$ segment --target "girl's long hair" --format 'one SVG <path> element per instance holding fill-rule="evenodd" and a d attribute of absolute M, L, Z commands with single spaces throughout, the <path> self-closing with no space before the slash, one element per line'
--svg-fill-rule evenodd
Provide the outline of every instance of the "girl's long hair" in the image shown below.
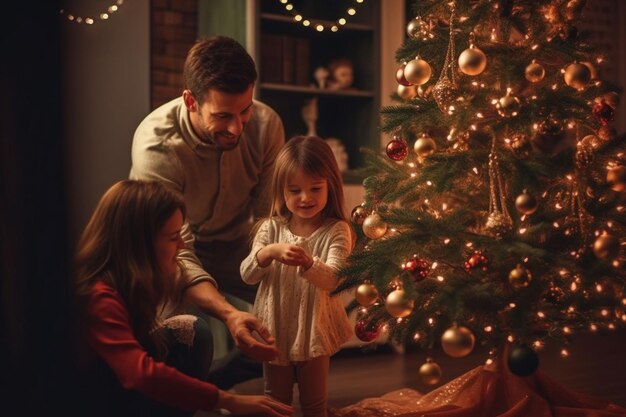
<path fill-rule="evenodd" d="M 152 331 L 157 325 L 158 306 L 168 301 L 175 301 L 179 293 L 175 278 L 162 276 L 155 253 L 155 238 L 168 219 L 178 210 L 185 214 L 184 201 L 181 197 L 158 182 L 123 180 L 111 186 L 102 197 L 81 236 L 75 257 L 76 277 L 76 291 L 80 308 L 88 301 L 91 288 L 95 282 L 101 280 L 117 290 L 126 304 L 135 336 L 146 349 L 155 348 L 157 353 L 164 354 L 164 342 Z"/>

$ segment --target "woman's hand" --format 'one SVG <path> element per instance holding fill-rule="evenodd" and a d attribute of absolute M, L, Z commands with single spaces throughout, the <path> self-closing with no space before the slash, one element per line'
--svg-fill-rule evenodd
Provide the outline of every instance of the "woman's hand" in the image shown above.
<path fill-rule="evenodd" d="M 243 311 L 235 310 L 227 314 L 224 321 L 234 340 L 237 348 L 245 354 L 253 359 L 261 361 L 271 361 L 277 357 L 278 351 L 275 345 L 275 340 L 267 328 L 254 315 Z"/>
<path fill-rule="evenodd" d="M 225 409 L 234 415 L 255 415 L 260 414 L 265 416 L 278 417 L 293 416 L 293 408 L 269 397 L 264 395 L 244 395 L 234 394 L 220 390 L 217 407 Z"/>

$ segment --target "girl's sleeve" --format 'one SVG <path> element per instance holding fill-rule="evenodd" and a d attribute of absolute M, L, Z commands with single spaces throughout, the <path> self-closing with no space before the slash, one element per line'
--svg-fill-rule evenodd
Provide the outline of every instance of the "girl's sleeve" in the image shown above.
<path fill-rule="evenodd" d="M 300 275 L 316 286 L 327 291 L 331 291 L 338 285 L 337 272 L 343 265 L 352 247 L 352 237 L 349 225 L 343 221 L 336 222 L 329 232 L 329 242 L 328 255 L 325 263 L 316 256 L 312 265 L 309 269 L 305 271 L 300 266 L 298 269 Z"/>
<path fill-rule="evenodd" d="M 240 266 L 240 273 L 243 281 L 248 284 L 253 285 L 258 283 L 266 276 L 273 264 L 273 260 L 267 267 L 261 267 L 258 263 L 257 256 L 256 258 L 257 252 L 270 243 L 270 221 L 268 220 L 261 224 L 254 238 L 251 251 L 247 257 L 242 262 Z"/>
<path fill-rule="evenodd" d="M 189 376 L 151 357 L 134 336 L 130 323 L 128 311 L 118 293 L 112 289 L 94 289 L 87 308 L 89 323 L 87 331 L 87 342 L 100 358 L 104 360 L 116 375 L 121 385 L 128 390 L 136 390 L 152 400 L 176 407 L 186 411 L 213 410 L 218 402 L 219 391 L 216 386 Z"/>

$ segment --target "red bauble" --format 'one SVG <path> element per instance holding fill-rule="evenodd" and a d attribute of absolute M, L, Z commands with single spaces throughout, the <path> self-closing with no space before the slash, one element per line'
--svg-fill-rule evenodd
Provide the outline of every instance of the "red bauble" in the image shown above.
<path fill-rule="evenodd" d="M 593 114 L 598 118 L 602 125 L 606 125 L 613 121 L 615 116 L 615 111 L 613 107 L 612 107 L 603 100 L 603 101 L 595 103 L 592 109 Z"/>
<path fill-rule="evenodd" d="M 480 268 L 484 271 L 487 271 L 488 260 L 484 254 L 479 251 L 475 251 L 471 256 L 464 264 L 464 269 L 468 272 L 476 268 Z"/>
<path fill-rule="evenodd" d="M 379 335 L 379 325 L 372 323 L 368 323 L 366 319 L 362 319 L 357 321 L 355 325 L 355 334 L 359 340 L 366 342 L 370 342 L 376 339 Z"/>
<path fill-rule="evenodd" d="M 387 156 L 391 159 L 395 161 L 401 161 L 407 156 L 408 152 L 408 146 L 407 142 L 403 139 L 396 136 L 387 144 L 386 151 Z"/>
<path fill-rule="evenodd" d="M 415 283 L 417 283 L 425 279 L 429 273 L 431 269 L 431 265 L 425 260 L 421 258 L 415 257 L 405 262 L 403 266 L 403 270 L 408 272 L 411 277 Z"/>
<path fill-rule="evenodd" d="M 396 75 L 396 79 L 399 84 L 406 86 L 410 86 L 412 85 L 406 78 L 404 74 L 404 70 L 406 66 L 406 63 L 403 63 L 398 69 Z"/>

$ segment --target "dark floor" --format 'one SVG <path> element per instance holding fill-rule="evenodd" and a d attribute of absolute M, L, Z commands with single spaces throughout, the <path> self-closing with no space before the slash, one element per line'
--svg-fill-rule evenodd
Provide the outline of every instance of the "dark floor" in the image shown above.
<path fill-rule="evenodd" d="M 425 353 L 417 351 L 400 354 L 385 345 L 365 352 L 358 349 L 347 349 L 340 352 L 331 359 L 331 365 L 329 385 L 329 407 L 340 407 L 352 404 L 366 397 L 379 396 L 393 390 L 407 387 L 425 393 L 463 374 L 476 366 L 482 365 L 487 357 L 487 353 L 482 349 L 478 348 L 467 357 L 460 359 L 451 358 L 442 353 L 435 354 L 435 360 L 443 369 L 443 376 L 439 385 L 433 387 L 420 384 L 418 380 L 418 369 L 425 359 Z M 539 353 L 541 369 L 550 376 L 567 388 L 600 398 L 626 407 L 626 330 L 617 332 L 586 334 L 577 336 L 569 348 L 570 356 L 566 359 L 560 358 L 560 347 L 549 345 Z M 262 379 L 257 379 L 237 385 L 234 390 L 241 393 L 262 393 Z M 195 417 L 202 417 L 211 415 L 199 413 Z"/>

